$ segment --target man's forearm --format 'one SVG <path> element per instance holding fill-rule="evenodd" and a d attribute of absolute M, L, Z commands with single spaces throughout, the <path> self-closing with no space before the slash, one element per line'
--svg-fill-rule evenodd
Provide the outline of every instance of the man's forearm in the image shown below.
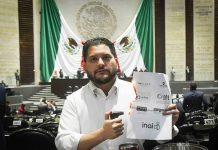
<path fill-rule="evenodd" d="M 92 149 L 92 148 L 106 140 L 104 137 L 103 131 L 102 127 L 101 129 L 99 129 L 95 131 L 88 134 L 83 135 L 80 140 L 78 146 L 77 150 Z"/>

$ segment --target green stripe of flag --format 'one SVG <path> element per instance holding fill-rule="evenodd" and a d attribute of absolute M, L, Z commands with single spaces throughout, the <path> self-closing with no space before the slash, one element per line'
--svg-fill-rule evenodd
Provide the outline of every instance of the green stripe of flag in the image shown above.
<path fill-rule="evenodd" d="M 58 49 L 58 45 L 60 37 L 61 27 L 61 23 L 60 18 L 59 11 L 54 0 L 42 0 L 41 3 L 41 25 L 40 54 L 40 73 L 41 81 L 49 81 L 54 69 L 54 67 L 56 56 Z"/>
<path fill-rule="evenodd" d="M 145 66 L 148 70 L 152 72 L 153 70 L 153 27 L 152 8 L 152 0 L 143 0 L 142 4 L 137 16 L 135 25 L 137 34 L 141 49 L 141 53 L 144 61 Z"/>

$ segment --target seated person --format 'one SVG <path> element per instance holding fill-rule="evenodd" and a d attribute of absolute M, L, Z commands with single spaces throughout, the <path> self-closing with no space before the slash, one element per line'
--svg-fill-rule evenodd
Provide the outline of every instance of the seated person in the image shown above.
<path fill-rule="evenodd" d="M 25 108 L 25 104 L 21 104 L 18 108 L 17 113 L 20 114 L 25 114 L 26 112 Z"/>
<path fill-rule="evenodd" d="M 58 74 L 57 70 L 54 70 L 52 77 L 52 79 L 58 79 Z"/>
<path fill-rule="evenodd" d="M 46 97 L 42 97 L 40 100 L 40 104 L 38 106 L 38 111 L 40 114 L 44 114 L 48 113 L 49 109 L 48 111 L 48 106 L 47 102 Z"/>
<path fill-rule="evenodd" d="M 205 109 L 204 110 L 208 109 L 207 108 L 207 104 L 208 105 L 204 97 L 204 93 L 202 91 L 198 91 L 197 88 L 197 84 L 193 82 L 191 83 L 190 84 L 190 91 L 184 94 L 183 97 L 184 97 L 183 104 L 183 108 L 186 113 L 190 113 L 196 111 Z"/>
<path fill-rule="evenodd" d="M 51 99 L 52 100 L 48 100 L 47 105 L 48 103 L 48 110 L 53 112 L 57 110 L 57 106 L 56 105 L 55 100 Z"/>

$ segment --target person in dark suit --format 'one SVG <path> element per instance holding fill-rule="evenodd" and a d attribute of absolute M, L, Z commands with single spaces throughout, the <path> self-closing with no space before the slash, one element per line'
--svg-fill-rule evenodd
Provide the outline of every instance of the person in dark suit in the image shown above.
<path fill-rule="evenodd" d="M 5 112 L 5 107 L 6 97 L 5 93 L 6 91 L 4 86 L 0 85 L 0 108 L 1 106 L 0 111 L 0 118 L 2 118 L 4 116 Z"/>
<path fill-rule="evenodd" d="M 190 113 L 194 111 L 201 110 L 206 110 L 207 106 L 207 103 L 204 97 L 204 93 L 202 91 L 198 91 L 197 88 L 197 84 L 195 82 L 191 82 L 193 83 L 190 83 L 190 91 L 184 94 L 183 107 L 183 108 L 186 113 Z"/>
<path fill-rule="evenodd" d="M 213 101 L 214 105 L 213 108 L 214 106 L 214 112 L 217 116 L 218 114 L 218 92 L 217 92 L 215 93 L 214 94 L 214 101 L 213 99 L 214 103 Z"/>
<path fill-rule="evenodd" d="M 59 71 L 59 76 L 62 80 L 63 76 L 63 72 L 61 68 Z"/>
<path fill-rule="evenodd" d="M 77 73 L 77 77 L 78 79 L 82 79 L 84 76 L 84 72 L 80 69 L 82 68 L 78 68 Z"/>
<path fill-rule="evenodd" d="M 191 70 L 188 65 L 186 68 L 186 81 L 191 81 Z"/>
<path fill-rule="evenodd" d="M 0 149 L 2 150 L 6 150 L 6 145 L 4 132 L 3 125 L 3 119 L 5 112 L 5 98 L 6 100 L 5 93 L 5 89 L 1 84 L 0 87 L 0 108 L 1 106 L 0 111 Z"/>

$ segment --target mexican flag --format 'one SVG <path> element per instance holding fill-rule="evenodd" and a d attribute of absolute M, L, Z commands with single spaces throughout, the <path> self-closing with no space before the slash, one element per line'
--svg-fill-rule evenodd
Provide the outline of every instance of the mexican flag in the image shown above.
<path fill-rule="evenodd" d="M 50 81 L 53 74 L 61 69 L 63 70 L 65 76 L 69 76 L 72 77 L 81 66 L 82 62 L 82 49 L 84 40 L 79 38 L 73 31 L 67 23 L 66 17 L 64 17 L 58 6 L 55 2 L 55 0 L 41 0 L 41 27 L 40 50 L 40 69 L 41 81 L 46 82 Z M 116 49 L 119 66 L 119 70 L 123 72 L 129 77 L 132 73 L 133 69 L 136 67 L 143 70 L 153 71 L 153 34 L 152 11 L 152 0 L 142 0 L 137 12 L 132 20 L 130 24 L 123 34 L 118 37 L 114 42 L 113 40 Z M 64 7 L 70 7 L 68 4 Z"/>

